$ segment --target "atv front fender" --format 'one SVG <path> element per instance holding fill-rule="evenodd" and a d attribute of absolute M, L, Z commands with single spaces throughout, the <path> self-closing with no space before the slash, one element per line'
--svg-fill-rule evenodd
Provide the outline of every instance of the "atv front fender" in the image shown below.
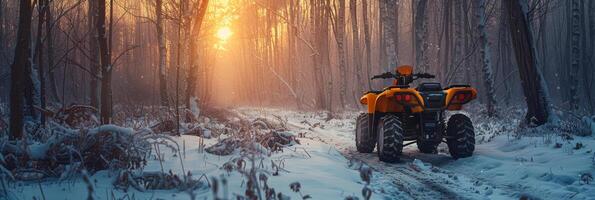
<path fill-rule="evenodd" d="M 363 105 L 367 105 L 368 109 L 368 113 L 374 113 L 376 106 L 376 100 L 378 95 L 374 93 L 370 92 L 368 93 L 367 93 L 363 96 L 360 99 L 360 103 Z"/>

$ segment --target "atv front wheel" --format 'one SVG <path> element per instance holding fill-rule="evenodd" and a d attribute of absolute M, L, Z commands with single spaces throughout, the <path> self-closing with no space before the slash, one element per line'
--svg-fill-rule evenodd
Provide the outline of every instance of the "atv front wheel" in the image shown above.
<path fill-rule="evenodd" d="M 375 134 L 371 132 L 370 127 L 370 115 L 367 113 L 362 113 L 357 117 L 356 124 L 356 147 L 358 152 L 363 153 L 372 153 L 376 145 L 376 136 Z"/>
<path fill-rule="evenodd" d="M 470 157 L 473 153 L 475 146 L 475 135 L 473 125 L 470 119 L 466 116 L 462 114 L 456 114 L 452 116 L 448 121 L 446 133 L 447 137 L 447 143 L 451 156 L 456 159 L 461 158 Z"/>
<path fill-rule="evenodd" d="M 392 115 L 386 115 L 379 120 L 378 127 L 378 156 L 381 161 L 386 162 L 393 163 L 399 161 L 399 156 L 401 155 L 403 147 L 403 136 L 404 132 L 401 121 L 396 116 Z"/>

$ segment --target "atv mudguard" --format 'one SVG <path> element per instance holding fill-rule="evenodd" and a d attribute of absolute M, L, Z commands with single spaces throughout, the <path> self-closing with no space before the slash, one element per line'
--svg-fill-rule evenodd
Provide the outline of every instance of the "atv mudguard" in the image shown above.
<path fill-rule="evenodd" d="M 378 112 L 383 113 L 390 113 L 410 111 L 410 112 L 415 113 L 423 112 L 424 108 L 424 102 L 422 97 L 419 92 L 412 88 L 388 88 L 379 94 L 373 93 L 368 93 L 363 96 L 360 100 L 361 103 L 368 106 L 368 113 L 374 113 Z M 395 94 L 404 95 L 411 95 L 412 97 L 410 101 L 406 102 L 400 102 L 395 99 Z"/>
<path fill-rule="evenodd" d="M 453 86 L 443 91 L 446 93 L 446 109 L 452 111 L 457 110 L 461 110 L 463 105 L 477 98 L 477 90 L 474 88 L 467 86 Z M 455 98 L 459 95 L 466 95 L 464 99 L 462 100 L 455 100 Z"/>

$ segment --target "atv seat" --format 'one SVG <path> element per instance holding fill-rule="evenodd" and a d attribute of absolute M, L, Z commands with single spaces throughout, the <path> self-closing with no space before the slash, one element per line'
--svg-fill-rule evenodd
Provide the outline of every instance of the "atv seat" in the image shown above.
<path fill-rule="evenodd" d="M 368 91 L 364 94 L 374 93 L 372 94 L 379 94 L 383 92 L 381 91 L 371 90 L 373 91 Z"/>
<path fill-rule="evenodd" d="M 443 89 L 445 90 L 450 89 L 456 87 L 472 87 L 470 85 L 466 85 L 460 84 L 457 85 L 456 83 L 455 85 L 451 85 Z"/>
<path fill-rule="evenodd" d="M 421 83 L 417 88 L 418 91 L 421 92 L 439 91 L 442 91 L 442 88 L 440 83 Z"/>

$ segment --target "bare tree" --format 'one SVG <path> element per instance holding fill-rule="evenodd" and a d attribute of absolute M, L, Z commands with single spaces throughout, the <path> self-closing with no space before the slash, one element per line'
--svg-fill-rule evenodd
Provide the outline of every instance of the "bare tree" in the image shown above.
<path fill-rule="evenodd" d="M 570 37 L 571 42 L 570 47 L 571 45 L 571 68 L 569 69 L 570 75 L 570 91 L 570 100 L 569 105 L 572 110 L 577 110 L 579 103 L 578 91 L 579 83 L 579 79 L 578 74 L 580 70 L 583 57 L 582 58 L 581 43 L 581 29 L 583 26 L 583 22 L 581 13 L 581 5 L 583 1 L 579 0 L 572 0 L 571 3 L 571 39 Z"/>
<path fill-rule="evenodd" d="M 372 64 L 371 51 L 370 24 L 368 14 L 368 1 L 370 0 L 362 0 L 362 15 L 364 26 L 364 38 L 365 46 L 366 68 L 366 78 L 368 85 L 368 89 L 371 90 L 371 82 L 369 78 L 371 75 L 371 66 Z M 356 32 L 355 29 L 354 32 Z"/>
<path fill-rule="evenodd" d="M 527 19 L 527 8 L 528 8 L 526 0 L 506 0 L 504 7 L 509 18 L 510 31 L 514 50 L 524 94 L 527 107 L 527 114 L 525 118 L 527 123 L 531 123 L 535 125 L 541 125 L 549 121 L 552 116 L 548 103 L 546 87 L 542 78 L 542 76 L 538 70 L 530 24 Z"/>
<path fill-rule="evenodd" d="M 490 49 L 486 29 L 487 21 L 487 17 L 485 12 L 486 8 L 486 0 L 479 0 L 473 3 L 476 7 L 477 19 L 478 23 L 477 28 L 479 33 L 481 46 L 480 54 L 481 54 L 483 78 L 484 80 L 484 85 L 486 89 L 487 103 L 487 110 L 489 116 L 493 116 L 495 112 L 494 106 L 496 105 L 494 82 L 493 73 L 490 55 Z"/>
<path fill-rule="evenodd" d="M 386 51 L 386 55 L 388 62 L 388 66 L 385 66 L 387 71 L 392 71 L 398 64 L 398 60 L 396 52 L 397 41 L 394 41 L 394 35 L 397 34 L 395 25 L 394 20 L 395 22 L 395 14 L 396 10 L 397 2 L 396 0 L 382 0 L 381 2 L 383 9 L 381 8 L 380 12 L 383 14 L 381 20 L 383 21 L 384 41 L 386 45 L 385 49 Z"/>
<path fill-rule="evenodd" d="M 111 123 L 112 111 L 112 90 L 111 86 L 112 74 L 111 75 L 112 69 L 110 50 L 108 44 L 108 38 L 106 32 L 106 0 L 97 0 L 97 6 L 95 26 L 96 30 L 100 57 L 99 63 L 101 67 L 101 89 L 100 96 L 101 94 L 100 112 L 101 124 L 107 124 Z"/>
<path fill-rule="evenodd" d="M 209 0 L 201 0 L 198 4 L 196 13 L 197 17 L 193 21 L 193 25 L 191 29 L 191 35 L 190 44 L 189 49 L 190 47 L 190 53 L 189 58 L 192 58 L 188 71 L 187 76 L 186 93 L 186 97 L 185 101 L 186 103 L 186 107 L 190 107 L 192 99 L 197 99 L 195 94 L 196 90 L 198 69 L 199 62 L 197 50 L 199 48 L 197 39 L 200 33 L 204 17 L 208 6 Z"/>
<path fill-rule="evenodd" d="M 346 103 L 347 79 L 346 60 L 345 43 L 345 14 L 346 4 L 345 0 L 338 0 L 339 5 L 337 9 L 336 13 L 336 17 L 332 17 L 333 30 L 337 46 L 338 56 L 338 66 L 340 73 L 341 77 L 340 92 L 339 97 L 340 103 L 340 107 L 344 108 Z"/>
<path fill-rule="evenodd" d="M 97 9 L 98 6 L 97 1 L 88 1 L 88 26 L 90 35 L 88 43 L 89 43 L 89 59 L 91 71 L 94 75 L 99 76 L 101 72 L 99 62 L 100 58 L 98 44 L 98 35 L 95 28 L 96 24 L 96 20 L 98 16 Z M 99 102 L 100 104 L 100 80 L 94 77 L 91 77 L 90 86 L 90 105 L 96 108 L 100 107 Z"/>
<path fill-rule="evenodd" d="M 163 8 L 163 4 L 162 0 L 156 0 L 155 7 L 156 22 L 157 36 L 159 56 L 159 84 L 160 98 L 161 106 L 169 106 L 168 96 L 167 89 L 166 66 L 167 58 L 167 51 L 164 30 L 164 25 L 163 21 L 164 17 Z"/>
<path fill-rule="evenodd" d="M 428 60 L 426 52 L 428 47 L 427 42 L 428 38 L 427 37 L 427 16 L 426 14 L 427 0 L 419 0 L 416 7 L 414 22 L 415 44 L 415 61 L 419 68 L 424 72 L 428 71 L 429 65 Z"/>
<path fill-rule="evenodd" d="M 362 78 L 362 61 L 361 56 L 360 40 L 358 23 L 357 10 L 357 4 L 356 0 L 350 0 L 350 4 L 351 26 L 352 33 L 353 53 L 353 66 L 355 74 L 356 79 L 356 83 L 354 89 L 355 97 L 358 98 L 356 95 L 358 95 L 362 92 L 361 85 L 363 85 Z M 363 9 L 366 10 L 365 6 Z"/>
<path fill-rule="evenodd" d="M 32 5 L 30 0 L 20 0 L 19 5 L 19 18 L 17 38 L 17 42 L 15 50 L 14 59 L 11 69 L 10 109 L 10 139 L 13 140 L 22 139 L 23 129 L 23 119 L 24 115 L 23 110 L 23 96 L 25 93 L 25 88 L 26 70 L 31 67 L 29 60 L 30 59 L 31 29 Z"/>
<path fill-rule="evenodd" d="M 316 108 L 319 109 L 330 110 L 329 107 L 328 95 L 326 92 L 326 82 L 328 74 L 324 73 L 325 68 L 329 68 L 330 61 L 328 55 L 328 20 L 315 20 L 318 19 L 329 19 L 328 15 L 327 2 L 322 0 L 311 0 L 311 21 L 313 25 L 314 40 L 316 45 L 316 55 L 314 55 L 314 65 L 313 73 L 316 91 Z"/>

